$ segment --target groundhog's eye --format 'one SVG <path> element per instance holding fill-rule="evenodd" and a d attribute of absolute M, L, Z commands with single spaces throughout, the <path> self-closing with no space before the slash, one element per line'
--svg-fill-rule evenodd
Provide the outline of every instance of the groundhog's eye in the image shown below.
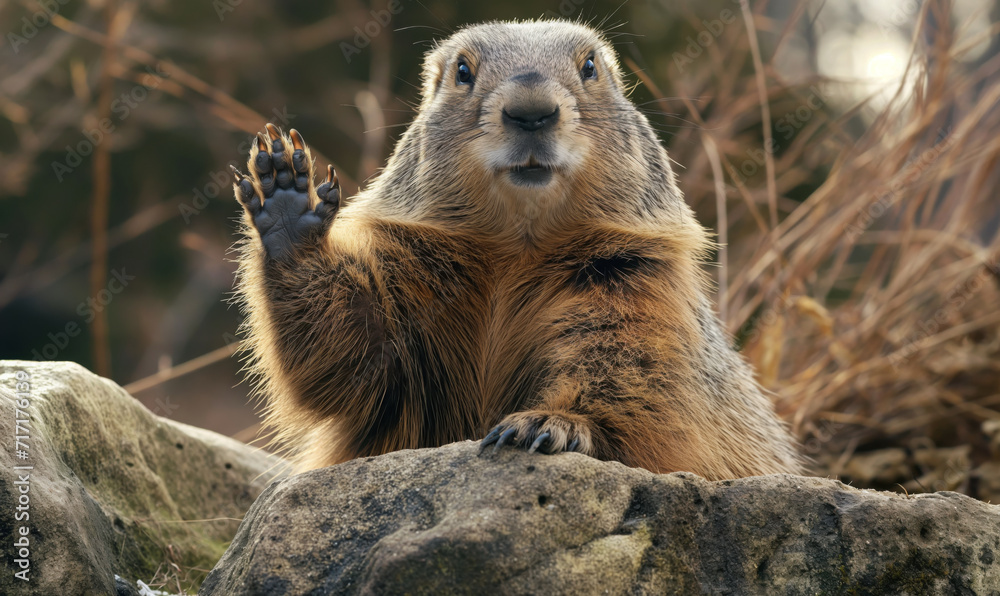
<path fill-rule="evenodd" d="M 470 67 L 464 62 L 460 61 L 458 65 L 457 74 L 457 85 L 468 85 L 473 83 L 474 78 Z"/>
<path fill-rule="evenodd" d="M 585 79 L 596 79 L 597 77 L 596 66 L 594 62 L 593 58 L 588 58 L 585 62 L 581 70 L 581 76 Z"/>

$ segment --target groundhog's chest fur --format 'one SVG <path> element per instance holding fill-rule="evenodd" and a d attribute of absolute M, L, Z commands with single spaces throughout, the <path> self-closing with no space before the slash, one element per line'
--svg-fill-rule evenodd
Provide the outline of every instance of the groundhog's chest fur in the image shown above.
<path fill-rule="evenodd" d="M 239 291 L 246 312 L 250 351 L 271 426 L 306 468 L 392 451 L 477 437 L 489 451 L 507 445 L 545 454 L 575 451 L 656 471 L 690 470 L 712 479 L 800 469 L 793 443 L 743 360 L 730 347 L 708 299 L 700 261 L 711 243 L 680 195 L 666 155 L 645 119 L 626 99 L 614 52 L 596 32 L 577 24 L 543 21 L 481 25 L 460 31 L 427 55 L 422 107 L 382 174 L 364 192 L 342 203 L 335 174 L 316 187 L 308 148 L 294 130 L 289 137 L 270 127 L 250 156 L 248 176 L 239 175 L 235 191 L 245 207 L 246 239 L 242 246 Z"/>

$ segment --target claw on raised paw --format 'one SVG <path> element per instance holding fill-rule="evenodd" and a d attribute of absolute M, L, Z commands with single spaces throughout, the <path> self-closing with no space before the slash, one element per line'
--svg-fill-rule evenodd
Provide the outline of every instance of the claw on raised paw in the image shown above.
<path fill-rule="evenodd" d="M 277 140 L 281 138 L 280 132 L 274 124 L 270 123 L 266 123 L 265 127 L 271 140 Z"/>
<path fill-rule="evenodd" d="M 257 141 L 257 147 L 259 151 L 267 153 L 267 143 L 261 133 L 258 133 L 256 137 Z"/>
<path fill-rule="evenodd" d="M 303 139 L 300 133 L 295 129 L 291 129 L 289 133 L 292 140 L 294 150 L 305 150 L 305 145 Z"/>

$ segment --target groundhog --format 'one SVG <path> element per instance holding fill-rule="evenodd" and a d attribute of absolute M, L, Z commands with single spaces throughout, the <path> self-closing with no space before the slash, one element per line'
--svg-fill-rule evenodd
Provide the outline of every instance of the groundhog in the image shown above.
<path fill-rule="evenodd" d="M 715 316 L 702 266 L 713 244 L 684 201 L 667 156 L 647 120 L 627 98 L 615 51 L 598 32 L 579 23 L 544 20 L 479 24 L 458 31 L 426 55 L 420 109 L 384 169 L 361 193 L 343 202 L 332 166 L 324 183 L 314 185 L 314 162 L 299 132 L 284 134 L 270 124 L 250 154 L 246 176 L 236 171 L 235 193 L 244 207 L 245 237 L 239 248 L 238 298 L 245 312 L 249 366 L 276 440 L 289 448 L 301 471 L 394 451 L 479 438 L 487 456 L 503 446 L 547 454 L 572 451 L 657 472 L 690 471 L 712 480 L 801 470 L 794 442 Z"/>

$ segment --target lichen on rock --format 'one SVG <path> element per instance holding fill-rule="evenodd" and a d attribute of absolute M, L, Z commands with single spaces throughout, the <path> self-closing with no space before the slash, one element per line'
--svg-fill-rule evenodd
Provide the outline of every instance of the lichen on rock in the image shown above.
<path fill-rule="evenodd" d="M 0 361 L 0 435 L 8 438 L 0 455 L 0 543 L 4 545 L 6 570 L 0 577 L 0 594 L 110 594 L 172 568 L 185 589 L 196 589 L 205 573 L 224 552 L 246 510 L 273 477 L 281 475 L 281 461 L 239 442 L 208 431 L 157 417 L 115 383 L 101 378 L 76 364 Z M 23 559 L 11 547 L 26 532 L 28 556 Z M 17 559 L 28 560 L 28 581 L 13 576 L 23 569 Z M 25 487 L 27 502 L 19 512 Z"/>

